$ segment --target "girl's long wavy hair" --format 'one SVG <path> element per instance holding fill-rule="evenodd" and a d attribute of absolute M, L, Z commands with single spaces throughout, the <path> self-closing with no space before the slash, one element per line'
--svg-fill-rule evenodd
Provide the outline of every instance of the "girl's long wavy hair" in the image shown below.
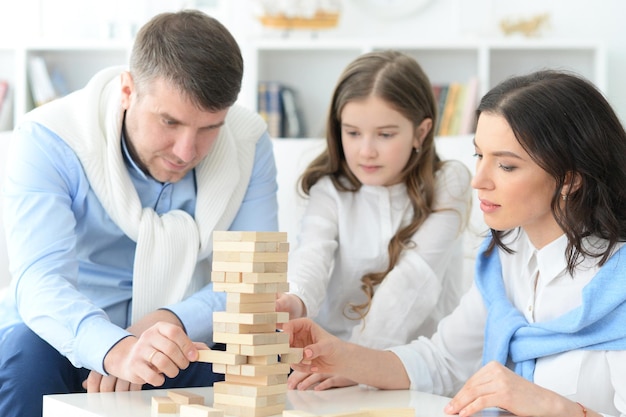
<path fill-rule="evenodd" d="M 434 127 L 437 115 L 436 103 L 429 79 L 417 62 L 411 57 L 398 51 L 380 51 L 362 55 L 348 65 L 340 77 L 333 94 L 327 120 L 326 148 L 307 168 L 300 178 L 301 191 L 308 196 L 312 186 L 322 177 L 329 176 L 336 188 L 341 191 L 350 192 L 358 191 L 362 184 L 348 167 L 341 141 L 341 114 L 344 107 L 349 102 L 363 100 L 371 96 L 379 97 L 412 122 L 415 129 L 424 119 L 431 119 Z M 435 150 L 433 129 L 431 128 L 423 141 L 420 151 L 412 154 L 403 170 L 402 174 L 413 209 L 413 216 L 410 223 L 397 231 L 388 244 L 389 263 L 385 270 L 365 274 L 362 278 L 362 289 L 367 297 L 366 303 L 350 305 L 350 309 L 361 318 L 367 315 L 375 289 L 385 278 L 397 262 L 403 249 L 411 246 L 411 238 L 432 211 L 435 185 L 435 174 L 441 167 L 442 163 Z"/>
<path fill-rule="evenodd" d="M 496 86 L 483 97 L 477 110 L 478 118 L 482 112 L 504 117 L 521 145 L 531 158 L 555 180 L 556 186 L 551 201 L 551 212 L 568 239 L 566 254 L 568 272 L 573 275 L 577 265 L 586 257 L 598 257 L 600 267 L 608 260 L 617 242 L 626 241 L 626 131 L 605 97 L 588 81 L 577 75 L 563 71 L 543 70 L 528 75 L 513 77 Z M 595 236 L 608 240 L 608 246 L 600 252 L 590 250 L 581 243 L 586 236 Z M 497 246 L 510 253 L 510 249 L 503 242 L 503 237 L 514 230 L 498 231 L 491 229 L 492 239 L 487 255 Z M 570 190 L 562 203 L 564 190 Z"/>

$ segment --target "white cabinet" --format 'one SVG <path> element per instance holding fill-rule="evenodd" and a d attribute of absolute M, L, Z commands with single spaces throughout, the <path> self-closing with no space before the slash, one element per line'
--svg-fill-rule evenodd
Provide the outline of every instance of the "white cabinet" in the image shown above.
<path fill-rule="evenodd" d="M 448 84 L 452 82 L 466 82 L 472 77 L 478 77 L 480 95 L 507 77 L 543 68 L 571 69 L 591 80 L 604 92 L 606 87 L 605 51 L 602 45 L 588 42 L 529 40 L 470 41 L 450 42 L 413 41 L 383 42 L 361 40 L 295 39 L 270 39 L 254 41 L 244 47 L 246 70 L 241 100 L 252 108 L 257 108 L 257 86 L 260 81 L 278 81 L 295 90 L 307 129 L 307 136 L 314 137 L 323 136 L 326 114 L 332 92 L 339 75 L 348 63 L 360 54 L 374 50 L 393 49 L 403 51 L 417 59 L 434 84 Z"/>
<path fill-rule="evenodd" d="M 346 65 L 360 54 L 374 50 L 395 49 L 403 51 L 415 57 L 434 83 L 466 82 L 470 77 L 478 77 L 481 95 L 494 85 L 508 76 L 546 67 L 570 69 L 590 79 L 604 91 L 606 87 L 605 51 L 602 45 L 590 42 L 530 40 L 518 40 L 441 42 L 421 40 L 384 42 L 365 40 L 306 38 L 302 39 L 267 39 L 245 42 L 241 45 L 245 63 L 244 81 L 239 103 L 257 110 L 257 90 L 259 81 L 278 81 L 295 89 L 306 128 L 306 135 L 312 137 L 323 136 L 327 108 L 337 79 Z M 65 81 L 69 92 L 81 87 L 98 71 L 106 66 L 127 64 L 132 42 L 97 41 L 52 43 L 41 42 L 18 46 L 0 43 L 0 79 L 8 79 L 13 94 L 12 107 L 14 121 L 33 107 L 28 72 L 28 59 L 34 55 L 42 56 L 51 71 L 58 71 Z"/>

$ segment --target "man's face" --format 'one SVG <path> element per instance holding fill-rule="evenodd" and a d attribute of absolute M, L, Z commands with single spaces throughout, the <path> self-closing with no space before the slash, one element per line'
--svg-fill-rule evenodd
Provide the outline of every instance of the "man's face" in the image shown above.
<path fill-rule="evenodd" d="M 130 74 L 126 71 L 122 76 L 122 107 L 126 110 L 125 129 L 127 142 L 132 158 L 144 172 L 160 182 L 177 182 L 202 161 L 211 149 L 217 138 L 221 127 L 223 126 L 228 109 L 212 112 L 200 109 L 178 89 L 161 79 L 156 80 L 138 90 Z"/>

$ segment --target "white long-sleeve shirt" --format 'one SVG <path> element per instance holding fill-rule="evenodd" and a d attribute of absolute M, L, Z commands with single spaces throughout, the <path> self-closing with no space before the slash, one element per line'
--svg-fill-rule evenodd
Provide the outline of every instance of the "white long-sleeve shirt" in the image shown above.
<path fill-rule="evenodd" d="M 435 335 L 430 339 L 422 337 L 410 344 L 390 349 L 402 360 L 411 381 L 411 389 L 449 396 L 454 395 L 467 379 L 481 367 L 484 332 L 487 315 L 482 296 L 474 284 L 469 292 L 463 297 L 459 306 L 451 315 L 442 320 Z M 526 235 L 522 233 L 518 239 L 513 240 L 508 246 L 516 252 L 513 256 L 499 250 L 503 278 L 508 297 L 512 304 L 523 313 L 528 322 L 542 322 L 556 318 L 581 305 L 583 287 L 592 280 L 598 270 L 597 259 L 587 259 L 577 267 L 575 276 L 570 275 L 566 269 L 565 250 L 567 243 L 565 235 L 538 251 L 529 242 Z M 605 351 L 575 350 L 570 352 L 537 359 L 534 376 L 535 383 L 580 403 L 607 416 L 626 416 L 626 351 Z M 535 270 L 529 266 L 534 252 L 537 260 L 539 275 L 535 286 Z"/>
<path fill-rule="evenodd" d="M 431 335 L 436 328 L 438 321 L 454 309 L 464 291 L 463 284 L 462 234 L 470 208 L 470 172 L 458 161 L 450 161 L 437 173 L 434 210 L 411 239 L 415 247 L 403 251 L 397 263 L 375 291 L 370 310 L 364 320 L 355 320 L 356 314 L 349 310 L 349 304 L 362 304 L 367 299 L 361 288 L 364 273 L 384 271 L 388 264 L 388 244 L 394 233 L 410 222 L 413 212 L 404 183 L 391 186 L 364 186 L 357 192 L 339 192 L 328 178 L 323 178 L 311 188 L 310 197 L 302 220 L 297 244 L 289 257 L 289 272 L 290 292 L 300 297 L 306 306 L 307 314 L 326 329 L 340 338 L 373 348 L 383 348 L 406 343 L 420 335 Z"/>

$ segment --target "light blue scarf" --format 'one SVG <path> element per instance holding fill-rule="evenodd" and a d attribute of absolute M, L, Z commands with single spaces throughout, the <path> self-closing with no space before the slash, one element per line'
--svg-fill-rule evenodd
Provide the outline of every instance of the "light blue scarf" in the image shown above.
<path fill-rule="evenodd" d="M 539 323 L 528 323 L 523 314 L 512 305 L 506 294 L 502 274 L 502 269 L 497 248 L 489 257 L 484 253 L 491 240 L 490 236 L 482 244 L 477 258 L 475 280 L 484 300 L 488 313 L 485 331 L 485 341 L 483 353 L 483 365 L 493 359 L 505 365 L 509 357 L 515 364 L 515 372 L 533 382 L 536 359 L 551 355 L 579 349 L 586 350 L 626 350 L 626 258 L 622 259 L 626 252 L 626 245 L 614 254 L 583 289 L 582 304 L 576 308 L 555 319 Z"/>

